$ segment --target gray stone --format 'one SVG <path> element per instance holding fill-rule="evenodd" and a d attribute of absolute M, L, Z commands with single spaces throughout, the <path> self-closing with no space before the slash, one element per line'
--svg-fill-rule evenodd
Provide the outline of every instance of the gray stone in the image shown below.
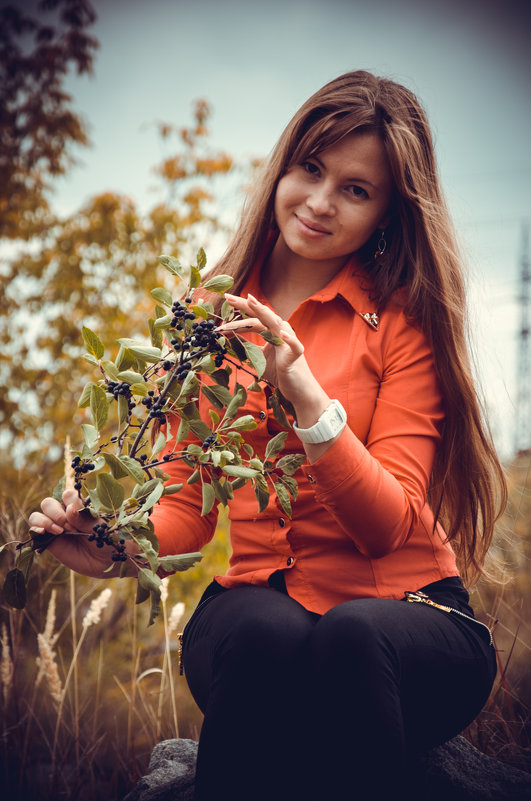
<path fill-rule="evenodd" d="M 197 742 L 189 739 L 175 739 L 163 741 L 156 745 L 152 752 L 147 773 L 122 801 L 192 801 L 194 788 L 195 768 L 197 752 Z"/>
<path fill-rule="evenodd" d="M 429 801 L 531 801 L 531 774 L 510 766 L 480 752 L 463 737 L 458 736 L 431 751 L 411 766 L 411 789 L 407 797 L 429 799 Z M 122 801 L 192 801 L 197 744 L 194 740 L 177 739 L 163 741 L 153 749 L 147 773 Z"/>
<path fill-rule="evenodd" d="M 474 747 L 463 736 L 458 736 L 434 749 L 418 760 L 415 766 L 415 772 L 418 785 L 415 789 L 425 798 L 431 801 L 531 801 L 531 774 L 525 772 L 484 754 Z"/>

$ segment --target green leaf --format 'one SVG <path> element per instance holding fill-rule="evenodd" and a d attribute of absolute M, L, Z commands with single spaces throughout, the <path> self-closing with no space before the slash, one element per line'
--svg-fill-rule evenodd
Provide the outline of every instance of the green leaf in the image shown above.
<path fill-rule="evenodd" d="M 197 255 L 196 260 L 198 269 L 201 270 L 205 267 L 207 263 L 207 259 L 206 254 L 203 248 L 201 247 L 200 247 L 197 253 Z"/>
<path fill-rule="evenodd" d="M 137 582 L 136 605 L 140 604 L 146 601 L 150 596 L 150 591 L 142 586 L 139 581 Z"/>
<path fill-rule="evenodd" d="M 284 511 L 291 520 L 292 514 L 292 509 L 289 494 L 286 488 L 280 483 L 276 482 L 274 485 L 277 497 Z"/>
<path fill-rule="evenodd" d="M 121 463 L 119 458 L 114 455 L 110 453 L 104 453 L 103 456 L 112 473 L 112 475 L 115 479 L 119 479 L 127 476 L 128 472 Z"/>
<path fill-rule="evenodd" d="M 235 356 L 239 361 L 243 362 L 247 359 L 247 355 L 242 341 L 237 336 L 225 337 L 225 346 L 231 354 Z"/>
<path fill-rule="evenodd" d="M 112 510 L 116 510 L 120 508 L 123 502 L 125 493 L 123 486 L 112 476 L 106 473 L 102 473 L 97 475 L 96 484 L 96 490 L 101 504 L 107 508 Z"/>
<path fill-rule="evenodd" d="M 161 349 L 163 344 L 162 328 L 165 328 L 164 324 L 158 325 L 156 321 L 152 318 L 148 318 L 148 323 L 151 341 L 152 346 Z"/>
<path fill-rule="evenodd" d="M 220 314 L 224 322 L 227 322 L 231 320 L 235 313 L 234 309 L 228 301 L 224 301 L 221 307 Z"/>
<path fill-rule="evenodd" d="M 262 386 L 257 382 L 259 381 L 254 380 L 247 388 L 248 391 L 257 392 L 259 393 L 262 392 Z"/>
<path fill-rule="evenodd" d="M 87 382 L 85 385 L 80 397 L 78 401 L 78 408 L 87 408 L 90 404 L 90 400 L 91 390 L 93 386 L 95 386 L 94 382 Z"/>
<path fill-rule="evenodd" d="M 194 266 L 190 266 L 189 286 L 191 290 L 197 287 L 201 284 L 201 276 L 199 270 Z"/>
<path fill-rule="evenodd" d="M 246 393 L 241 386 L 235 393 L 231 400 L 227 406 L 225 414 L 223 420 L 229 420 L 235 416 L 239 408 L 245 403 L 246 399 Z"/>
<path fill-rule="evenodd" d="M 253 343 L 246 341 L 242 343 L 247 357 L 256 371 L 259 379 L 261 378 L 266 368 L 266 359 L 261 348 Z"/>
<path fill-rule="evenodd" d="M 164 490 L 164 495 L 176 494 L 178 492 L 182 489 L 184 485 L 182 483 L 178 483 L 180 484 L 165 485 Z"/>
<path fill-rule="evenodd" d="M 109 402 L 108 402 L 105 391 L 99 386 L 94 384 L 91 388 L 90 401 L 90 407 L 93 424 L 98 430 L 102 429 L 107 421 L 108 417 Z"/>
<path fill-rule="evenodd" d="M 252 430 L 257 428 L 257 423 L 252 415 L 245 415 L 232 421 L 230 425 L 231 429 L 239 431 L 244 430 Z"/>
<path fill-rule="evenodd" d="M 30 545 L 22 548 L 18 553 L 16 561 L 16 567 L 22 572 L 26 583 L 28 580 L 29 572 L 34 559 L 34 548 Z"/>
<path fill-rule="evenodd" d="M 116 368 L 119 370 L 125 370 L 130 368 L 134 364 L 134 359 L 132 354 L 125 346 L 120 346 L 120 348 L 115 361 Z"/>
<path fill-rule="evenodd" d="M 85 345 L 89 354 L 92 354 L 95 358 L 99 360 L 103 357 L 104 351 L 104 345 L 96 334 L 92 330 L 84 326 L 82 328 L 82 334 Z"/>
<path fill-rule="evenodd" d="M 102 366 L 109 377 L 113 380 L 117 380 L 119 370 L 114 362 L 107 360 L 102 361 Z"/>
<path fill-rule="evenodd" d="M 162 430 L 158 435 L 152 449 L 152 457 L 156 456 L 156 455 L 162 451 L 166 444 L 166 438 Z"/>
<path fill-rule="evenodd" d="M 151 290 L 150 293 L 153 298 L 164 305 L 170 307 L 172 306 L 173 300 L 171 295 L 165 288 L 158 287 Z"/>
<path fill-rule="evenodd" d="M 160 337 L 161 341 L 156 343 L 152 341 L 152 344 L 156 347 L 162 347 L 162 337 L 160 331 L 162 329 L 169 327 L 171 321 L 174 316 L 170 314 L 159 317 L 153 321 L 153 328 L 156 333 L 157 339 Z M 150 326 L 150 330 L 153 340 L 153 334 L 151 331 L 151 324 Z"/>
<path fill-rule="evenodd" d="M 208 313 L 204 307 L 200 305 L 192 305 L 191 310 L 196 316 L 201 318 L 207 320 L 209 316 Z"/>
<path fill-rule="evenodd" d="M 192 370 L 187 375 L 183 382 L 179 395 L 179 399 L 181 400 L 194 394 L 198 392 L 199 388 L 199 384 L 195 374 Z"/>
<path fill-rule="evenodd" d="M 269 503 L 270 494 L 265 483 L 260 482 L 256 481 L 254 487 L 255 495 L 258 501 L 259 507 L 259 512 L 263 512 L 267 507 Z"/>
<path fill-rule="evenodd" d="M 288 429 L 292 427 L 291 426 L 285 413 L 282 407 L 278 396 L 275 389 L 271 394 L 269 398 L 269 402 L 273 411 L 273 415 L 279 424 L 283 427 Z"/>
<path fill-rule="evenodd" d="M 143 485 L 147 479 L 144 471 L 136 459 L 126 455 L 119 456 L 119 461 L 124 471 L 139 484 Z"/>
<path fill-rule="evenodd" d="M 202 442 L 210 435 L 212 434 L 212 431 L 208 425 L 201 420 L 190 420 L 189 425 L 191 430 L 199 439 Z"/>
<path fill-rule="evenodd" d="M 96 446 L 98 439 L 98 433 L 97 429 L 93 426 L 88 424 L 82 424 L 81 426 L 85 442 L 88 449 L 91 450 Z"/>
<path fill-rule="evenodd" d="M 229 378 L 230 368 L 221 368 L 216 370 L 211 373 L 211 377 L 216 381 L 216 384 L 220 385 L 228 389 L 229 383 Z"/>
<path fill-rule="evenodd" d="M 161 583 L 161 579 L 154 573 L 150 570 L 146 568 L 140 568 L 138 572 L 138 582 L 141 587 L 146 590 L 150 591 L 154 590 L 156 591 L 160 591 Z"/>
<path fill-rule="evenodd" d="M 203 482 L 202 487 L 202 507 L 201 516 L 207 515 L 212 509 L 215 502 L 215 493 L 213 487 L 208 482 Z"/>
<path fill-rule="evenodd" d="M 265 454 L 266 459 L 269 458 L 274 458 L 284 447 L 287 436 L 287 432 L 280 432 L 269 441 L 266 447 Z"/>
<path fill-rule="evenodd" d="M 159 558 L 159 566 L 167 572 L 180 572 L 185 571 L 194 566 L 198 562 L 202 560 L 202 554 L 198 552 L 197 552 L 178 555 L 170 555 Z"/>
<path fill-rule="evenodd" d="M 159 615 L 161 610 L 161 606 L 160 602 L 161 596 L 160 590 L 156 591 L 152 591 L 151 595 L 150 618 L 149 616 L 148 626 L 151 626 Z"/>
<path fill-rule="evenodd" d="M 303 454 L 287 454 L 279 459 L 276 464 L 276 467 L 282 470 L 286 475 L 293 475 L 302 465 L 306 460 L 306 456 Z"/>
<path fill-rule="evenodd" d="M 220 421 L 220 418 L 218 414 L 213 409 L 209 409 L 209 414 L 212 424 L 214 427 L 218 425 Z"/>
<path fill-rule="evenodd" d="M 97 359 L 91 354 L 85 353 L 84 355 L 83 353 L 83 358 L 89 363 L 97 367 L 99 367 L 99 363 Z"/>
<path fill-rule="evenodd" d="M 12 607 L 18 609 L 24 609 L 26 602 L 26 586 L 23 572 L 17 568 L 14 568 L 7 573 L 4 584 L 3 589 L 4 598 L 7 604 Z"/>
<path fill-rule="evenodd" d="M 147 480 L 143 485 L 137 485 L 133 490 L 132 496 L 140 500 L 147 498 L 151 493 L 160 483 L 159 479 L 155 478 Z"/>
<path fill-rule="evenodd" d="M 127 418 L 129 414 L 129 408 L 127 400 L 124 396 L 120 395 L 118 398 L 118 419 L 120 424 L 124 422 Z"/>
<path fill-rule="evenodd" d="M 232 277 L 227 275 L 217 275 L 206 281 L 203 288 L 215 293 L 222 294 L 226 291 L 233 285 L 234 281 Z"/>
<path fill-rule="evenodd" d="M 189 436 L 190 428 L 189 424 L 185 419 L 181 419 L 178 430 L 176 440 L 177 438 L 177 442 L 182 442 Z"/>
<path fill-rule="evenodd" d="M 298 496 L 298 485 L 296 480 L 292 477 L 285 475 L 280 478 L 280 482 L 288 489 L 288 491 L 294 500 L 296 500 Z"/>
<path fill-rule="evenodd" d="M 281 338 L 274 335 L 268 330 L 264 330 L 258 333 L 264 340 L 273 345 L 276 346 L 283 344 L 283 340 Z"/>
<path fill-rule="evenodd" d="M 214 385 L 201 385 L 201 391 L 213 406 L 220 410 L 224 407 L 229 405 L 232 399 L 232 395 L 224 386 Z"/>
<path fill-rule="evenodd" d="M 226 506 L 229 498 L 229 495 L 224 485 L 221 484 L 221 482 L 215 479 L 212 479 L 212 486 L 217 500 L 224 506 Z"/>
<path fill-rule="evenodd" d="M 146 397 L 148 392 L 148 385 L 144 381 L 141 383 L 134 383 L 130 385 L 131 392 L 133 396 L 140 397 Z"/>
<path fill-rule="evenodd" d="M 130 370 L 120 371 L 118 374 L 118 378 L 122 381 L 126 382 L 130 385 L 138 383 L 142 384 L 144 383 L 144 379 L 143 375 L 134 371 Z"/>
<path fill-rule="evenodd" d="M 128 349 L 133 356 L 142 360 L 152 363 L 159 361 L 162 354 L 161 349 L 145 345 L 144 344 L 133 339 L 125 338 L 121 338 L 117 340 L 119 344 Z"/>
<path fill-rule="evenodd" d="M 242 465 L 227 465 L 222 468 L 224 473 L 231 476 L 239 477 L 248 479 L 251 478 L 255 478 L 259 474 L 258 470 Z"/>
<path fill-rule="evenodd" d="M 163 265 L 171 274 L 178 276 L 182 278 L 183 276 L 183 271 L 182 267 L 180 263 L 176 258 L 166 255 L 162 255 L 158 257 L 159 263 Z"/>
<path fill-rule="evenodd" d="M 152 491 L 146 498 L 143 505 L 144 510 L 148 510 L 152 508 L 158 501 L 162 495 L 164 491 L 164 487 L 163 482 L 159 480 L 157 485 Z"/>
<path fill-rule="evenodd" d="M 191 485 L 198 482 L 200 478 L 200 471 L 197 469 L 192 473 L 187 480 L 187 485 Z"/>

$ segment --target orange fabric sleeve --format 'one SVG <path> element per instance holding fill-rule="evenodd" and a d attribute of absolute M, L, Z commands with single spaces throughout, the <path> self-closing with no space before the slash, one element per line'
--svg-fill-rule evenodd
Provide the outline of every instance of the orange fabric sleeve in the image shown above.
<path fill-rule="evenodd" d="M 441 396 L 437 382 L 432 354 L 425 337 L 421 332 L 407 323 L 401 311 L 389 316 L 386 327 L 381 380 L 374 413 L 365 446 L 347 426 L 337 442 L 315 463 L 304 468 L 314 481 L 316 500 L 324 506 L 348 535 L 362 554 L 370 558 L 380 558 L 401 547 L 417 524 L 425 504 L 430 477 L 440 433 L 439 428 L 444 416 Z"/>

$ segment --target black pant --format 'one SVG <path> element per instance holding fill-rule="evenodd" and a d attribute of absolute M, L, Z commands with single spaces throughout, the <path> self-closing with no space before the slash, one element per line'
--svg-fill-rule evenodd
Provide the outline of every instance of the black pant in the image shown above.
<path fill-rule="evenodd" d="M 406 795 L 404 774 L 408 758 L 450 739 L 472 721 L 487 700 L 496 672 L 495 653 L 483 626 L 425 605 L 385 599 L 361 599 L 340 604 L 322 616 L 309 612 L 284 592 L 275 589 L 249 586 L 225 591 L 214 583 L 209 588 L 184 631 L 183 660 L 190 689 L 205 717 L 199 743 L 196 783 L 196 801 L 226 798 L 236 801 L 335 799 L 396 799 Z M 446 585 L 451 579 L 432 584 L 433 598 L 470 612 L 462 598 Z M 435 597 L 442 586 L 444 598 Z"/>

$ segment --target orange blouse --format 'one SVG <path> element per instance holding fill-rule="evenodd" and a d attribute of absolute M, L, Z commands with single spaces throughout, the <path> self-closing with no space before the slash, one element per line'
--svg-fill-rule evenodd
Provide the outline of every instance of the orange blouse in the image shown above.
<path fill-rule="evenodd" d="M 283 569 L 289 594 L 309 610 L 321 614 L 343 601 L 363 597 L 401 598 L 406 590 L 415 590 L 429 583 L 458 573 L 454 554 L 440 526 L 433 528 L 433 514 L 425 499 L 444 412 L 431 352 L 423 333 L 406 321 L 401 304 L 392 301 L 380 314 L 378 326 L 364 317 L 377 311 L 370 297 L 370 281 L 354 258 L 321 290 L 300 304 L 288 320 L 304 345 L 308 365 L 330 397 L 339 399 L 347 413 L 348 424 L 332 447 L 315 464 L 306 464 L 295 474 L 300 490 L 291 521 L 273 496 L 265 512 L 260 513 L 251 484 L 237 490 L 229 508 L 232 553 L 228 573 L 215 579 L 227 589 L 245 584 L 267 585 L 270 574 Z M 217 510 L 201 518 L 201 483 L 185 484 L 191 470 L 179 460 L 164 466 L 171 483 L 185 483 L 181 492 L 163 497 L 151 514 L 162 554 L 191 552 L 201 549 L 214 535 Z M 243 435 L 261 456 L 269 438 L 280 430 L 262 393 L 249 392 L 242 414 L 253 414 L 258 428 Z M 241 295 L 250 292 L 263 302 L 268 303 L 260 288 L 259 269 L 255 269 Z M 283 453 L 305 452 L 295 433 L 290 430 Z M 247 387 L 251 379 L 246 373 L 234 370 L 231 379 Z M 202 417 L 208 421 L 208 401 L 202 395 L 199 404 Z M 262 345 L 260 336 L 248 337 Z"/>

